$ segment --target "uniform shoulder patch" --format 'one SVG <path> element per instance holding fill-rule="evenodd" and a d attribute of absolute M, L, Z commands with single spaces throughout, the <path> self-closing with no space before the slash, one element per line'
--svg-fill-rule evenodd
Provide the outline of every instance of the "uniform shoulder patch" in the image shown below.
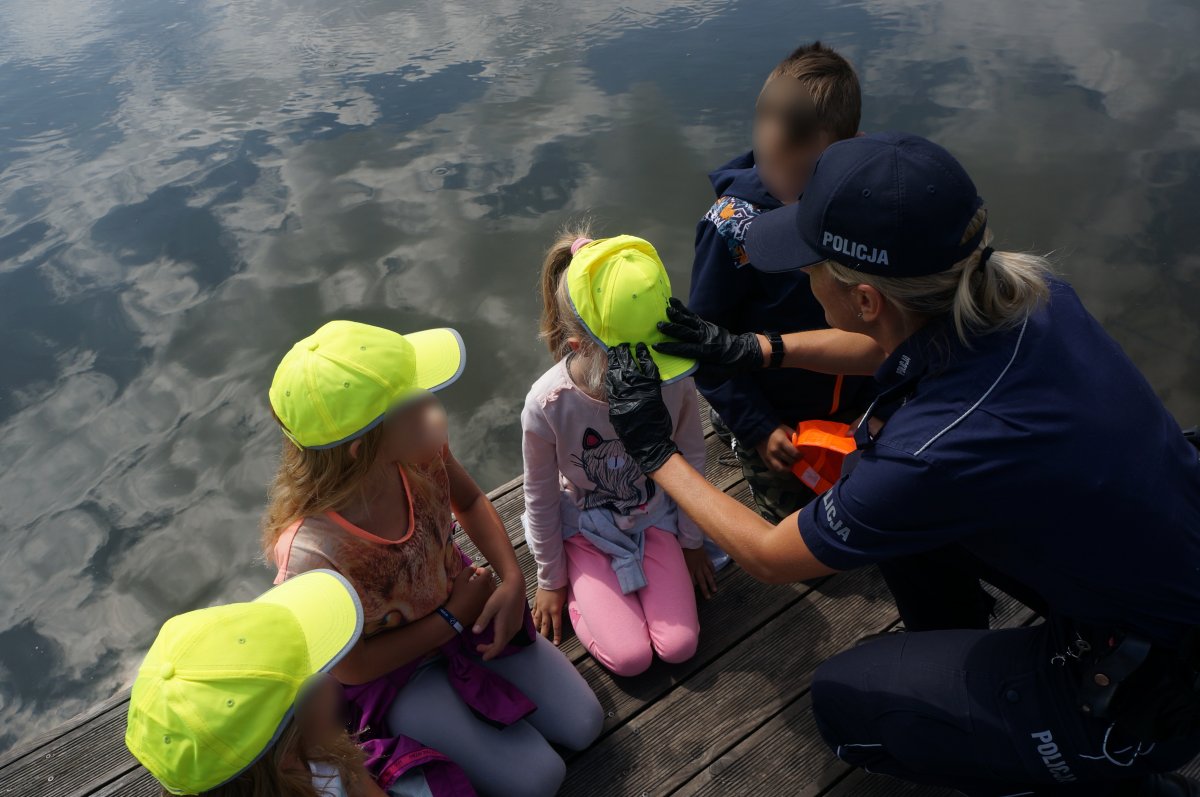
<path fill-rule="evenodd" d="M 735 264 L 739 268 L 749 264 L 749 259 L 744 246 L 744 240 L 746 228 L 750 222 L 761 213 L 761 208 L 748 201 L 734 196 L 722 196 L 714 203 L 704 217 L 715 226 L 719 235 L 727 246 Z"/>

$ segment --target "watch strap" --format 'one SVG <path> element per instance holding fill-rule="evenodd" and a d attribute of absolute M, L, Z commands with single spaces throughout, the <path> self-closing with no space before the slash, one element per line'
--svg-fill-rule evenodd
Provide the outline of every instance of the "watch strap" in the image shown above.
<path fill-rule="evenodd" d="M 767 332 L 766 335 L 771 346 L 771 353 L 768 367 L 772 369 L 777 369 L 782 366 L 785 354 L 785 349 L 781 334 L 777 332 Z"/>

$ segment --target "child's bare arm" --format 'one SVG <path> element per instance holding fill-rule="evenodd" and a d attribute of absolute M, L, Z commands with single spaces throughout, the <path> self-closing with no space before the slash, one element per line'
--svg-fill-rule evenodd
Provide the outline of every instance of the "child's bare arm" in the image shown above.
<path fill-rule="evenodd" d="M 342 683 L 351 685 L 369 682 L 430 653 L 454 638 L 456 632 L 446 620 L 435 612 L 406 625 L 361 639 L 333 669 L 333 675 Z M 453 590 L 444 607 L 465 626 L 472 625 L 496 590 L 490 570 L 466 567 L 455 580 Z"/>
<path fill-rule="evenodd" d="M 353 685 L 367 683 L 424 656 L 450 641 L 455 635 L 454 629 L 438 615 L 433 614 L 412 622 L 406 626 L 361 639 L 333 669 L 333 674 L 342 684 Z"/>
<path fill-rule="evenodd" d="M 457 460 L 447 451 L 445 459 L 448 474 L 451 505 L 460 524 L 499 575 L 502 582 L 476 619 L 473 630 L 479 634 L 494 620 L 493 641 L 490 645 L 479 645 L 478 650 L 485 660 L 490 660 L 500 653 L 521 627 L 526 609 L 525 583 L 512 546 L 499 516 L 491 502 Z"/>
<path fill-rule="evenodd" d="M 476 545 L 503 582 L 517 582 L 524 590 L 524 580 L 513 548 L 498 514 L 487 497 L 452 454 L 447 454 L 445 460 L 449 482 L 450 500 L 455 516 L 468 536 Z"/>

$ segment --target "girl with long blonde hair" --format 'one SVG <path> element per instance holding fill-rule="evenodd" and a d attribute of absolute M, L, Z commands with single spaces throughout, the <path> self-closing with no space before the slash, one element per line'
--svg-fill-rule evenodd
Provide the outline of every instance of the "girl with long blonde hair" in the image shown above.
<path fill-rule="evenodd" d="M 433 393 L 453 383 L 463 371 L 465 354 L 460 336 L 449 329 L 403 334 L 363 324 L 335 320 L 295 345 L 279 364 L 270 391 L 271 405 L 285 437 L 263 530 L 264 550 L 278 570 L 277 582 L 318 567 L 341 572 L 357 590 L 364 608 L 364 636 L 332 672 L 347 688 L 357 730 L 371 768 L 386 789 L 421 764 L 427 788 L 437 794 L 478 790 L 493 794 L 553 795 L 566 771 L 551 742 L 580 750 L 598 735 L 603 715 L 593 693 L 567 659 L 533 631 L 525 596 L 524 580 L 503 524 L 488 499 L 449 450 L 446 413 Z M 455 519 L 495 571 L 475 566 L 454 541 Z"/>

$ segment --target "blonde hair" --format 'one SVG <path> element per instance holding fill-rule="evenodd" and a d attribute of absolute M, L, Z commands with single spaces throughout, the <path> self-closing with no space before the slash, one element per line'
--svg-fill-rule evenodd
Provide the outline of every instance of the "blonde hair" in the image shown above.
<path fill-rule="evenodd" d="M 571 304 L 567 283 L 567 271 L 573 257 L 571 247 L 578 238 L 591 239 L 591 224 L 585 221 L 573 226 L 564 228 L 548 250 L 543 261 L 539 283 L 542 306 L 538 338 L 545 342 L 556 363 L 566 358 L 577 365 L 572 375 L 580 388 L 593 397 L 602 399 L 604 395 L 604 378 L 606 363 L 604 352 L 584 326 Z M 572 350 L 568 342 L 572 337 L 580 341 L 577 350 Z"/>
<path fill-rule="evenodd" d="M 994 251 L 982 267 L 981 254 L 993 238 L 992 230 L 986 229 L 978 249 L 946 271 L 920 277 L 890 278 L 862 273 L 831 260 L 824 263 L 833 279 L 847 286 L 869 284 L 909 316 L 928 318 L 950 315 L 960 340 L 969 344 L 970 336 L 1019 326 L 1049 298 L 1048 277 L 1053 271 L 1046 257 L 1030 253 Z M 960 241 L 965 243 L 986 224 L 987 209 L 979 208 Z"/>
<path fill-rule="evenodd" d="M 357 499 L 366 499 L 366 485 L 377 461 L 386 421 L 354 440 L 330 449 L 302 449 L 284 436 L 278 469 L 269 492 L 268 507 L 262 522 L 262 546 L 267 562 L 274 562 L 273 549 L 280 536 L 293 523 L 302 519 L 345 508 Z M 415 503 L 437 514 L 440 528 L 450 523 L 449 506 L 438 492 L 436 486 L 423 469 L 404 463 L 403 468 Z M 359 441 L 359 449 L 352 456 L 350 447 Z"/>
<path fill-rule="evenodd" d="M 293 718 L 284 730 L 277 742 L 252 765 L 233 780 L 216 788 L 204 792 L 197 797 L 320 797 L 308 765 L 312 763 L 321 763 L 331 766 L 338 774 L 349 795 L 361 794 L 361 781 L 367 776 L 363 767 L 365 754 L 346 733 L 341 733 L 330 743 L 318 746 L 306 744 L 298 724 Z M 170 793 L 162 788 L 160 797 L 170 797 Z"/>

